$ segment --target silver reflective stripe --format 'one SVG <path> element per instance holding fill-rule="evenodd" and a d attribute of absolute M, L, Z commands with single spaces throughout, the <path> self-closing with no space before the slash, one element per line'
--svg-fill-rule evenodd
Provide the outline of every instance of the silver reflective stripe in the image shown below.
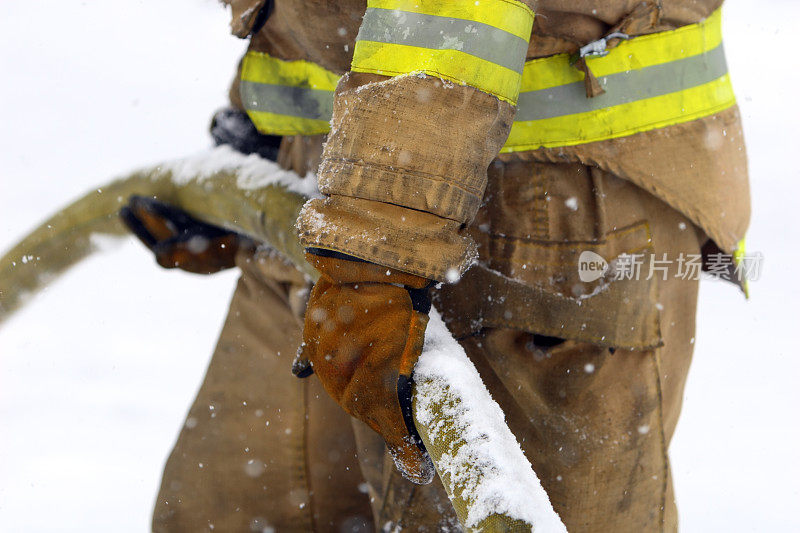
<path fill-rule="evenodd" d="M 519 93 L 516 122 L 537 120 L 587 112 L 672 93 L 698 86 L 716 80 L 727 73 L 727 69 L 723 46 L 721 44 L 714 49 L 702 54 L 662 64 L 597 78 L 606 93 L 592 98 L 587 98 L 583 81 L 539 90 Z"/>
<path fill-rule="evenodd" d="M 332 115 L 333 103 L 333 91 L 277 85 L 266 84 L 242 80 L 240 87 L 240 94 L 245 108 L 250 111 L 260 111 L 311 119 L 329 121 Z"/>
<path fill-rule="evenodd" d="M 481 22 L 402 11 L 378 8 L 368 8 L 362 22 L 357 40 L 412 46 L 423 48 L 441 50 L 457 50 L 509 69 L 522 74 L 528 42 L 508 32 Z"/>

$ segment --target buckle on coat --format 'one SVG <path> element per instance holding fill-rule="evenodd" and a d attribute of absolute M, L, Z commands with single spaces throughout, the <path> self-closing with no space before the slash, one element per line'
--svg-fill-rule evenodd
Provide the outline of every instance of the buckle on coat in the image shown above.
<path fill-rule="evenodd" d="M 621 32 L 614 32 L 600 39 L 590 42 L 579 49 L 578 58 L 591 57 L 602 57 L 608 54 L 610 52 L 607 48 L 608 40 L 616 38 L 624 40 L 628 40 L 630 36 Z"/>
<path fill-rule="evenodd" d="M 600 39 L 591 42 L 580 48 L 578 52 L 570 56 L 570 65 L 581 71 L 585 74 L 584 78 L 585 90 L 587 98 L 592 98 L 604 94 L 605 90 L 594 75 L 586 62 L 586 58 L 591 57 L 601 57 L 606 56 L 609 52 L 607 46 L 610 39 L 619 39 L 626 40 L 630 38 L 627 34 L 620 32 L 613 32 Z"/>

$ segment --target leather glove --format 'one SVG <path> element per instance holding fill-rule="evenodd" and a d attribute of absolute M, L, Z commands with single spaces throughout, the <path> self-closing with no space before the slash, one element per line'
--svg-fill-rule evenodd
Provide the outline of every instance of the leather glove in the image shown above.
<path fill-rule="evenodd" d="M 244 111 L 231 107 L 218 110 L 214 115 L 210 127 L 210 132 L 216 146 L 227 145 L 244 155 L 257 154 L 263 158 L 273 161 L 277 161 L 280 147 L 283 137 L 273 135 L 261 134 Z"/>
<path fill-rule="evenodd" d="M 235 255 L 242 245 L 252 246 L 252 241 L 236 233 L 200 221 L 190 216 L 184 211 L 151 198 L 132 196 L 127 206 L 121 208 L 120 215 L 125 224 L 154 254 L 159 265 L 165 268 L 178 268 L 192 273 L 205 274 L 214 273 L 235 266 Z"/>
<path fill-rule="evenodd" d="M 322 274 L 311 292 L 305 318 L 303 341 L 293 367 L 294 374 L 304 378 L 315 372 L 327 391 L 346 412 L 364 422 L 383 437 L 398 469 L 408 479 L 419 484 L 429 483 L 433 479 L 434 467 L 414 426 L 411 405 L 412 371 L 422 351 L 430 306 L 428 294 L 432 282 L 427 279 L 377 265 L 335 252 L 319 249 L 309 249 L 305 259 Z"/>

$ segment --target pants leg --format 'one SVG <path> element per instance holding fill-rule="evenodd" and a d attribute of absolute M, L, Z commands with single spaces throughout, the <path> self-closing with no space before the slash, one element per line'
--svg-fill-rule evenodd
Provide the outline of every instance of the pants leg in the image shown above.
<path fill-rule="evenodd" d="M 678 420 L 686 377 L 692 359 L 698 281 L 678 276 L 678 257 L 700 254 L 701 237 L 687 219 L 646 192 L 604 173 L 592 176 L 602 198 L 594 202 L 599 221 L 609 231 L 645 219 L 649 230 L 649 252 L 656 259 L 668 258 L 667 272 L 653 274 L 657 290 L 650 296 L 657 311 L 661 345 L 636 349 L 616 349 L 571 339 L 559 343 L 530 331 L 498 327 L 488 328 L 461 341 L 496 400 L 505 411 L 508 422 L 570 532 L 621 532 L 676 531 L 678 521 L 667 450 Z M 617 305 L 626 306 L 635 303 L 622 298 Z M 640 275 L 642 283 L 650 275 L 645 268 Z M 617 307 L 609 306 L 607 310 L 613 317 Z"/>
<path fill-rule="evenodd" d="M 555 508 L 571 533 L 677 531 L 677 516 L 667 451 L 678 418 L 685 381 L 692 355 L 698 281 L 675 277 L 676 259 L 682 254 L 699 254 L 701 238 L 689 220 L 648 193 L 613 176 L 579 165 L 519 165 L 488 185 L 486 213 L 479 214 L 480 232 L 498 233 L 483 239 L 481 261 L 511 279 L 529 276 L 530 286 L 516 289 L 509 283 L 492 293 L 487 286 L 468 281 L 469 273 L 442 302 L 457 328 L 466 331 L 474 322 L 484 326 L 461 336 L 461 342 L 493 396 L 504 411 L 510 427 L 541 480 Z M 584 296 L 580 305 L 555 310 L 536 308 L 539 303 L 522 301 L 548 291 L 579 295 L 592 294 L 576 284 L 577 255 L 596 242 L 601 253 L 614 235 L 622 235 L 617 251 L 632 249 L 671 259 L 665 279 L 646 280 L 646 270 L 640 282 L 649 289 L 623 291 L 590 314 L 591 296 Z M 392 469 L 384 468 L 377 509 L 405 531 L 424 531 L 446 515 L 438 512 L 434 498 L 414 498 L 414 494 L 444 493 L 439 484 L 421 490 L 392 475 Z M 637 336 L 622 331 L 645 323 L 621 312 L 633 306 L 650 310 L 657 323 L 645 322 L 650 328 L 638 347 L 615 348 L 613 343 L 581 340 L 591 329 L 620 338 L 635 343 Z M 547 323 L 575 327 L 554 338 L 554 333 L 537 331 L 537 318 L 525 327 L 516 326 L 521 315 L 556 319 Z M 506 303 L 483 314 L 459 317 L 462 309 L 473 309 L 476 296 Z M 646 228 L 643 241 L 622 242 L 629 227 Z M 533 254 L 547 255 L 552 261 L 527 261 Z M 573 316 L 552 316 L 567 309 Z M 650 345 L 653 331 L 660 342 Z M 595 294 L 612 295 L 602 287 Z"/>
<path fill-rule="evenodd" d="M 536 345 L 538 335 L 518 330 L 490 329 L 461 341 L 493 397 L 502 408 L 511 429 L 537 473 L 554 506 L 570 532 L 618 532 L 677 531 L 677 516 L 667 451 L 675 427 L 692 348 L 613 352 L 587 343 L 568 341 L 553 347 Z M 406 481 L 388 461 L 382 470 L 381 487 L 374 509 L 377 524 L 406 531 L 460 531 L 439 478 L 424 488 Z"/>
<path fill-rule="evenodd" d="M 349 417 L 329 398 L 316 379 L 300 380 L 291 375 L 290 366 L 301 336 L 302 293 L 308 288 L 302 275 L 276 257 L 243 255 L 238 262 L 243 272 L 232 301 L 230 311 L 205 378 L 166 465 L 153 516 L 154 532 L 243 531 L 365 531 L 372 528 L 369 504 L 355 454 L 355 442 L 349 428 Z"/>
<path fill-rule="evenodd" d="M 377 531 L 391 532 L 400 531 L 411 531 L 444 533 L 462 530 L 450 501 L 437 475 L 429 485 L 417 485 L 405 479 L 397 470 L 380 436 L 360 421 L 353 419 L 353 425 L 357 445 L 359 462 L 369 488 L 375 526 Z"/>
<path fill-rule="evenodd" d="M 504 410 L 511 428 L 540 478 L 554 506 L 570 532 L 622 532 L 673 531 L 677 529 L 677 516 L 672 494 L 667 453 L 669 431 L 663 418 L 673 399 L 664 397 L 660 350 L 614 352 L 586 343 L 567 341 L 556 347 L 538 348 L 531 334 L 514 330 L 490 330 L 464 341 L 467 349 L 494 397 Z M 538 354 L 539 360 L 531 362 Z"/>

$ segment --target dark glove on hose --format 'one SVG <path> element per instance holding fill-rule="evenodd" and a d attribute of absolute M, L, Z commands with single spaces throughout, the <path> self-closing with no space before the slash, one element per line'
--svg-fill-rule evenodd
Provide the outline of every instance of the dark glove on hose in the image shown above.
<path fill-rule="evenodd" d="M 214 273 L 235 266 L 235 255 L 242 245 L 253 245 L 250 240 L 236 233 L 200 221 L 190 216 L 184 211 L 151 198 L 132 196 L 127 206 L 121 209 L 120 216 L 125 224 L 154 254 L 159 265 L 165 268 L 178 268 L 192 273 L 205 274 Z"/>
<path fill-rule="evenodd" d="M 325 250 L 309 249 L 306 258 L 322 275 L 311 292 L 305 318 L 303 341 L 293 368 L 294 374 L 304 378 L 314 372 L 331 396 L 350 414 L 366 423 L 383 437 L 398 469 L 408 479 L 419 484 L 429 483 L 433 479 L 434 468 L 414 425 L 411 407 L 412 371 L 422 351 L 430 306 L 428 295 L 430 280 Z"/>

